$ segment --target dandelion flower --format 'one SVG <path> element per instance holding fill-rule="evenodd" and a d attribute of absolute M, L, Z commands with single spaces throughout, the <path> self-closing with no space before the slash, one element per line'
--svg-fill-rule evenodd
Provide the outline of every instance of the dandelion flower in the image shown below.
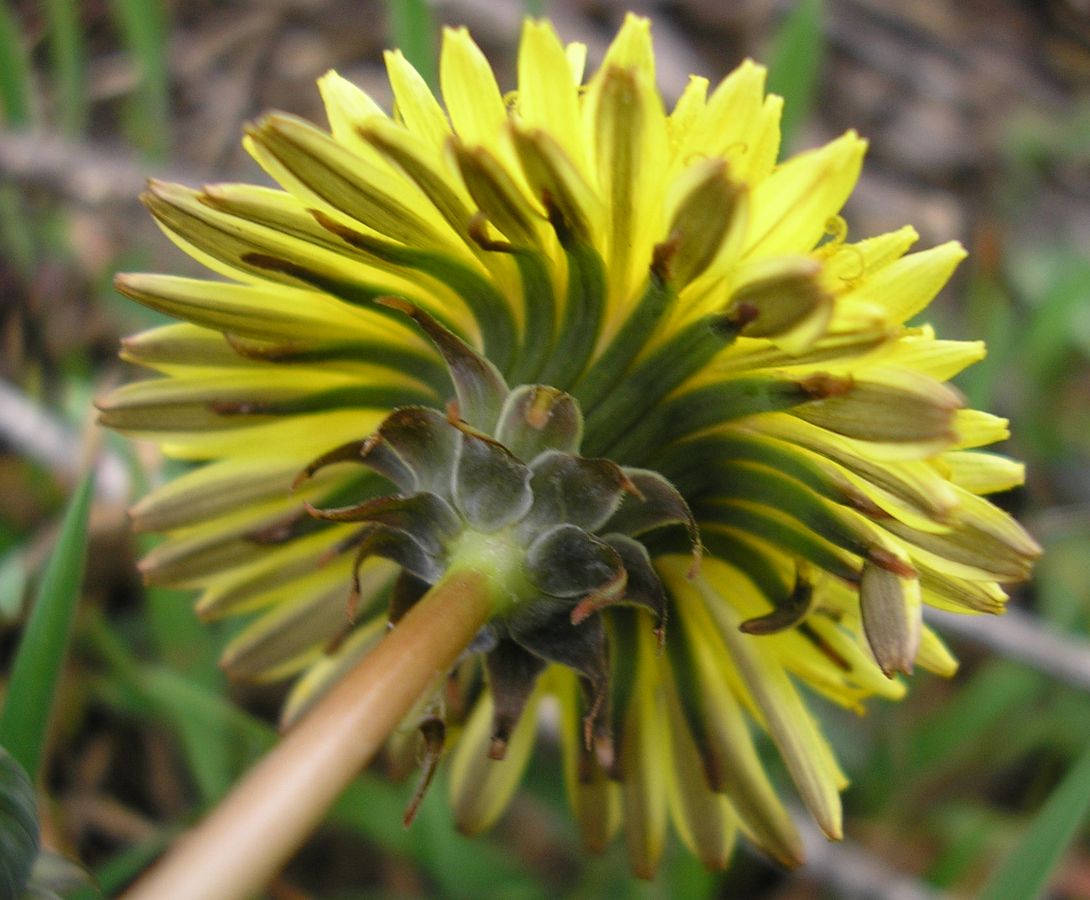
<path fill-rule="evenodd" d="M 215 281 L 138 273 L 118 277 L 123 294 L 182 321 L 126 340 L 122 356 L 157 373 L 104 399 L 102 420 L 198 465 L 136 504 L 135 527 L 167 536 L 141 563 L 148 582 L 198 589 L 202 617 L 247 616 L 223 663 L 235 677 L 294 681 L 284 712 L 289 726 L 436 582 L 466 567 L 485 573 L 498 598 L 492 620 L 388 744 L 395 767 L 416 755 L 416 725 L 424 737 L 426 777 L 449 751 L 454 819 L 471 834 L 499 818 L 526 767 L 545 703 L 557 708 L 568 796 L 588 848 L 601 849 L 623 827 L 634 872 L 653 875 L 669 824 L 707 866 L 725 866 L 738 831 L 785 865 L 800 861 L 800 840 L 760 760 L 766 735 L 825 834 L 841 835 L 840 792 L 848 783 L 803 696 L 810 691 L 855 711 L 871 696 L 898 698 L 914 665 L 949 675 L 957 664 L 921 618 L 922 604 L 971 614 L 1003 611 L 1004 584 L 1025 579 L 1039 548 L 1013 520 L 983 498 L 1021 483 L 1021 465 L 975 449 L 1007 437 L 1005 420 L 967 408 L 948 380 L 984 354 L 981 343 L 938 340 L 929 325 L 909 325 L 943 286 L 965 253 L 955 242 L 914 253 L 911 227 L 853 243 L 839 212 L 858 178 L 866 143 L 851 131 L 823 147 L 778 162 L 781 98 L 764 93 L 764 69 L 746 61 L 716 87 L 694 76 L 670 112 L 657 91 L 649 22 L 630 15 L 595 72 L 584 80 L 585 47 L 562 44 L 548 23 L 526 22 L 520 43 L 517 91 L 503 95 L 486 60 L 463 28 L 443 34 L 440 102 L 399 52 L 386 54 L 394 114 L 331 71 L 319 81 L 330 130 L 272 113 L 249 127 L 244 146 L 280 187 L 151 184 L 144 200 L 169 238 L 219 277 Z"/>

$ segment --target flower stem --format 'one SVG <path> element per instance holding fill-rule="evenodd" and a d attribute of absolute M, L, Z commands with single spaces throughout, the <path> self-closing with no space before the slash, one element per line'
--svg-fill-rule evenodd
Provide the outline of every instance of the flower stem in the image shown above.
<path fill-rule="evenodd" d="M 492 613 L 493 597 L 490 581 L 481 571 L 464 569 L 451 572 L 425 595 L 360 663 L 348 673 L 243 779 L 222 802 L 125 895 L 125 900 L 241 900 L 259 891 L 322 820 L 329 807 L 374 754 L 434 680 L 452 665 Z"/>

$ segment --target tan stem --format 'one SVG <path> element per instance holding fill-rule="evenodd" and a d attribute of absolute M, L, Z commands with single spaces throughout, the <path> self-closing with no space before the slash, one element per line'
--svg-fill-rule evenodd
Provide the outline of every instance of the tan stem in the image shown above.
<path fill-rule="evenodd" d="M 259 891 L 310 834 L 342 791 L 361 770 L 438 675 L 449 668 L 488 618 L 492 608 L 489 580 L 479 572 L 463 571 L 449 574 L 401 619 L 396 627 L 293 728 L 203 821 L 183 836 L 156 866 L 124 895 L 126 900 L 241 900 Z"/>

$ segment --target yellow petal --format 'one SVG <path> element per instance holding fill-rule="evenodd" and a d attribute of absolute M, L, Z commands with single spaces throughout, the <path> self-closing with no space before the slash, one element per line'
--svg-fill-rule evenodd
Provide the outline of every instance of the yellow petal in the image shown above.
<path fill-rule="evenodd" d="M 683 155 L 688 146 L 689 134 L 703 116 L 709 82 L 705 77 L 690 75 L 685 88 L 668 118 L 668 128 L 673 166 L 677 168 L 691 163 Z"/>
<path fill-rule="evenodd" d="M 576 126 L 580 119 L 578 81 L 574 79 L 566 52 L 550 22 L 527 19 L 524 23 L 518 58 L 519 80 L 518 113 L 525 127 L 540 130 L 548 134 L 557 142 L 580 173 L 586 172 L 586 149 L 583 145 L 581 131 Z"/>
<path fill-rule="evenodd" d="M 1002 441 L 1010 437 L 1009 424 L 1008 419 L 978 410 L 965 409 L 956 411 L 955 428 L 957 435 L 957 441 L 951 449 L 961 450 L 979 447 Z"/>
<path fill-rule="evenodd" d="M 490 65 L 465 28 L 444 28 L 440 61 L 440 80 L 444 101 L 456 133 L 463 143 L 469 146 L 482 146 L 498 153 L 500 137 L 507 119 L 507 111 Z"/>
<path fill-rule="evenodd" d="M 998 454 L 981 452 L 952 451 L 942 455 L 941 462 L 953 483 L 975 494 L 986 494 L 1009 490 L 1024 483 L 1025 475 L 1025 468 L 1024 464 Z"/>
<path fill-rule="evenodd" d="M 690 126 L 677 154 L 682 164 L 686 164 L 695 155 L 725 158 L 729 162 L 731 172 L 741 178 L 746 178 L 752 139 L 764 105 L 764 84 L 767 70 L 747 59 L 727 76 L 714 90 L 705 103 L 698 119 Z"/>
<path fill-rule="evenodd" d="M 958 669 L 958 662 L 941 639 L 926 623 L 921 630 L 921 638 L 916 660 L 919 665 L 932 672 L 943 677 L 953 677 Z"/>
<path fill-rule="evenodd" d="M 409 132 L 437 155 L 451 134 L 450 125 L 445 114 L 423 78 L 399 50 L 385 51 L 384 58 L 394 98 L 396 114 Z"/>
<path fill-rule="evenodd" d="M 578 242 L 599 244 L 606 215 L 600 199 L 553 135 L 542 130 L 531 131 L 515 128 L 512 133 L 524 176 L 535 197 L 555 208 L 563 220 L 563 227 L 570 229 Z"/>
<path fill-rule="evenodd" d="M 304 591 L 274 605 L 270 610 L 253 621 L 228 644 L 220 662 L 232 677 L 243 678 L 286 676 L 284 661 L 293 661 L 307 651 L 320 652 L 322 646 L 340 632 L 346 622 L 346 581 L 342 576 L 340 582 L 320 591 Z M 374 567 L 361 572 L 363 597 L 373 596 L 389 584 L 390 574 L 386 567 Z"/>
<path fill-rule="evenodd" d="M 670 640 L 685 641 L 694 670 L 695 684 L 673 685 L 673 690 L 688 689 L 695 692 L 687 699 L 701 710 L 701 722 L 705 729 L 697 739 L 704 746 L 705 762 L 689 763 L 690 768 L 703 774 L 708 764 L 712 767 L 716 782 L 710 786 L 724 791 L 750 838 L 783 865 L 796 866 L 803 860 L 803 849 L 791 819 L 773 788 L 754 745 L 749 729 L 737 700 L 717 669 L 716 656 L 727 652 L 715 635 L 715 627 L 699 603 L 693 603 L 691 596 L 677 594 L 676 605 L 682 633 L 673 635 Z M 672 721 L 671 728 L 688 727 L 683 721 L 680 725 Z"/>
<path fill-rule="evenodd" d="M 853 295 L 856 301 L 871 302 L 881 307 L 891 322 L 899 323 L 908 320 L 926 307 L 949 279 L 956 267 L 967 256 L 964 248 L 958 242 L 949 242 L 925 251 L 911 254 L 893 262 L 873 274 Z"/>
<path fill-rule="evenodd" d="M 849 388 L 841 393 L 805 404 L 792 411 L 793 415 L 847 437 L 874 443 L 899 443 L 928 446 L 934 442 L 954 443 L 955 436 L 953 431 L 955 412 L 965 404 L 961 395 L 942 383 L 909 370 L 875 368 L 870 369 Z"/>
<path fill-rule="evenodd" d="M 491 759 L 488 754 L 491 738 L 493 707 L 491 694 L 487 691 L 477 703 L 456 746 L 451 763 L 450 798 L 457 828 L 466 835 L 475 835 L 491 827 L 502 814 L 519 783 L 530 757 L 537 729 L 538 709 L 542 692 L 539 686 L 530 697 L 508 744 L 504 760 Z"/>
<path fill-rule="evenodd" d="M 746 254 L 754 258 L 786 254 L 796 254 L 809 252 L 825 232 L 827 220 L 839 211 L 854 187 L 858 178 L 866 145 L 853 131 L 821 148 L 797 155 L 781 165 L 767 178 L 753 188 L 751 224 Z"/>
<path fill-rule="evenodd" d="M 381 107 L 364 92 L 332 70 L 318 79 L 318 86 L 334 139 L 341 143 L 374 165 L 383 166 L 380 158 L 361 138 L 357 130 L 363 123 L 374 117 L 387 117 Z"/>

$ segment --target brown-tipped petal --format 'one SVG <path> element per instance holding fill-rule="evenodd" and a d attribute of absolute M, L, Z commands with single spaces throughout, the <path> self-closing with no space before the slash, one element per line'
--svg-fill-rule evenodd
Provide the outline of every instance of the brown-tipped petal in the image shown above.
<path fill-rule="evenodd" d="M 719 158 L 711 158 L 698 163 L 685 170 L 671 190 L 681 197 L 667 231 L 673 250 L 667 269 L 667 279 L 679 290 L 703 273 L 721 253 L 732 232 L 737 240 L 743 230 L 736 227 L 738 206 L 746 188 L 728 178 L 726 161 Z"/>
<path fill-rule="evenodd" d="M 685 603 L 679 609 L 683 633 L 667 645 L 678 710 L 682 715 L 702 764 L 700 768 L 711 789 L 725 793 L 750 839 L 783 865 L 794 868 L 803 860 L 803 846 L 792 821 L 771 783 L 756 748 L 738 699 L 726 681 L 716 659 L 727 651 L 715 635 L 715 627 L 701 611 Z"/>
<path fill-rule="evenodd" d="M 860 590 L 862 620 L 868 643 L 880 668 L 890 678 L 897 672 L 911 674 L 920 642 L 921 616 L 920 588 L 918 579 L 901 577 L 872 563 L 866 563 L 863 568 Z"/>
<path fill-rule="evenodd" d="M 537 248 L 541 242 L 538 228 L 545 223 L 543 215 L 523 193 L 497 158 L 483 147 L 468 148 L 459 141 L 453 140 L 447 145 L 466 186 L 474 200 L 490 222 L 496 226 L 514 246 L 522 248 Z"/>
<path fill-rule="evenodd" d="M 866 441 L 928 445 L 937 441 L 953 444 L 956 439 L 954 427 L 956 414 L 964 402 L 960 394 L 948 385 L 907 370 L 883 371 L 872 369 L 867 372 L 867 380 L 857 379 L 850 385 L 830 395 L 822 391 L 815 395 L 815 400 L 791 410 L 792 414 L 841 435 Z"/>
<path fill-rule="evenodd" d="M 601 225 L 604 214 L 598 195 L 588 184 L 562 148 L 557 138 L 542 130 L 526 130 L 515 126 L 511 131 L 524 175 L 538 198 L 542 199 L 550 214 L 550 218 L 581 243 L 589 243 Z"/>
<path fill-rule="evenodd" d="M 810 257 L 778 257 L 749 265 L 740 277 L 741 284 L 733 292 L 722 314 L 725 323 L 735 323 L 741 334 L 750 337 L 768 337 L 790 352 L 802 352 L 810 348 L 824 333 L 832 312 L 833 299 L 819 283 L 820 263 Z"/>

